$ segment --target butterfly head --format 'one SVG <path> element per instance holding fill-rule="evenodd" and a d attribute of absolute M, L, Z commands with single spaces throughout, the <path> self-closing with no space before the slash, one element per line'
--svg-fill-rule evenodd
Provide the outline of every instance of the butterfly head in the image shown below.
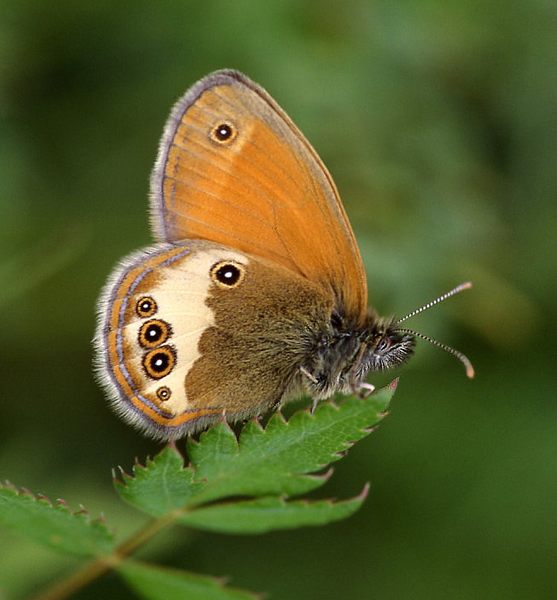
<path fill-rule="evenodd" d="M 368 373 L 374 371 L 382 371 L 394 368 L 408 360 L 412 354 L 415 346 L 415 336 L 411 333 L 397 331 L 397 321 L 393 318 L 380 318 L 371 309 L 363 326 L 355 326 L 337 313 L 333 313 L 329 328 L 318 341 L 301 370 L 307 392 L 315 399 L 327 398 L 336 392 L 349 393 L 358 390 Z"/>
<path fill-rule="evenodd" d="M 404 321 L 470 287 L 469 282 L 458 286 L 452 290 L 401 318 L 381 318 L 370 308 L 363 324 L 355 325 L 340 312 L 333 312 L 327 332 L 320 338 L 314 351 L 300 370 L 303 376 L 306 389 L 314 399 L 326 398 L 336 392 L 355 392 L 369 384 L 363 383 L 368 373 L 389 370 L 406 362 L 413 354 L 417 338 L 423 339 L 453 355 L 464 364 L 468 378 L 474 377 L 474 370 L 468 358 L 462 353 L 423 334 L 401 326 Z"/>
<path fill-rule="evenodd" d="M 382 371 L 394 368 L 407 361 L 413 354 L 416 342 L 416 338 L 414 334 L 406 331 L 399 331 L 397 328 L 397 321 L 393 318 L 386 319 L 378 319 L 370 329 L 367 338 L 363 343 L 366 345 L 366 349 L 361 353 L 367 357 L 365 362 L 368 371 Z"/>
<path fill-rule="evenodd" d="M 422 333 L 400 326 L 403 322 L 461 292 L 471 287 L 471 282 L 466 282 L 457 286 L 448 292 L 418 308 L 401 318 L 376 319 L 373 314 L 369 316 L 372 345 L 367 365 L 369 370 L 377 371 L 393 368 L 406 361 L 412 355 L 417 338 L 425 340 L 451 354 L 463 363 L 469 378 L 474 378 L 474 369 L 468 358 L 460 352 Z"/>

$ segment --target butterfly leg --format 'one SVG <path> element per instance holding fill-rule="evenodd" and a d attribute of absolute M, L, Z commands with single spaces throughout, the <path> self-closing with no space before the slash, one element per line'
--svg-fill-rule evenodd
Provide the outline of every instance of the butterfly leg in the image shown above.
<path fill-rule="evenodd" d="M 375 389 L 374 385 L 367 382 L 361 382 L 355 386 L 353 390 L 354 392 L 359 398 L 364 399 L 368 397 L 373 393 Z"/>
<path fill-rule="evenodd" d="M 310 412 L 312 415 L 314 414 L 319 402 L 319 400 L 318 398 L 314 398 L 312 402 L 312 406 L 311 407 Z"/>
<path fill-rule="evenodd" d="M 318 384 L 319 380 L 307 369 L 305 367 L 301 366 L 300 368 L 300 372 L 314 384 Z"/>
<path fill-rule="evenodd" d="M 300 368 L 300 372 L 310 381 L 314 384 L 318 384 L 319 382 L 318 378 L 313 375 L 309 370 L 302 366 Z M 311 409 L 311 414 L 315 414 L 314 413 L 318 404 L 319 400 L 318 398 L 313 398 L 313 401 Z"/>

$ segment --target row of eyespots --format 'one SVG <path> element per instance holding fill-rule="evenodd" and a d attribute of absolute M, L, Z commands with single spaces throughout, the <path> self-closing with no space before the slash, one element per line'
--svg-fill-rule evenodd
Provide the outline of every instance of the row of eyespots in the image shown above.
<path fill-rule="evenodd" d="M 172 334 L 172 329 L 169 323 L 160 319 L 150 319 L 141 325 L 138 335 L 138 341 L 140 346 L 148 350 L 143 356 L 142 365 L 147 376 L 156 380 L 162 379 L 172 371 L 176 363 L 176 351 L 172 345 L 163 345 Z M 142 318 L 149 318 L 156 314 L 158 307 L 156 302 L 152 297 L 146 296 L 139 299 L 136 305 L 136 314 Z M 168 400 L 171 396 L 171 390 L 166 386 L 161 386 L 156 391 L 157 397 L 162 401 Z"/>

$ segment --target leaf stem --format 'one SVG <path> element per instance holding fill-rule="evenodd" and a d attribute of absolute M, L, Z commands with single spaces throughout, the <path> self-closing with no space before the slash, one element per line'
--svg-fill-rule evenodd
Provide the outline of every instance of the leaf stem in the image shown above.
<path fill-rule="evenodd" d="M 82 568 L 65 579 L 58 582 L 33 598 L 33 600 L 62 600 L 70 596 L 107 572 L 119 565 L 138 548 L 176 520 L 179 512 L 171 512 L 164 516 L 150 521 L 116 548 L 111 554 L 101 556 L 83 566 Z"/>

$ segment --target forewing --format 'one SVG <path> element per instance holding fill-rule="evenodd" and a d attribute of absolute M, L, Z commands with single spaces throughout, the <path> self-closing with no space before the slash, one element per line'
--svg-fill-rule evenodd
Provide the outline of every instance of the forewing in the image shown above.
<path fill-rule="evenodd" d="M 263 89 L 236 71 L 218 71 L 199 81 L 175 105 L 166 126 L 151 181 L 151 202 L 153 226 L 158 240 L 206 239 L 273 261 L 317 283 L 334 296 L 339 307 L 357 321 L 363 319 L 368 304 L 365 274 L 359 251 L 333 180 L 313 148 L 285 113 Z M 219 127 L 227 126 L 232 133 L 227 139 L 219 140 Z"/>

